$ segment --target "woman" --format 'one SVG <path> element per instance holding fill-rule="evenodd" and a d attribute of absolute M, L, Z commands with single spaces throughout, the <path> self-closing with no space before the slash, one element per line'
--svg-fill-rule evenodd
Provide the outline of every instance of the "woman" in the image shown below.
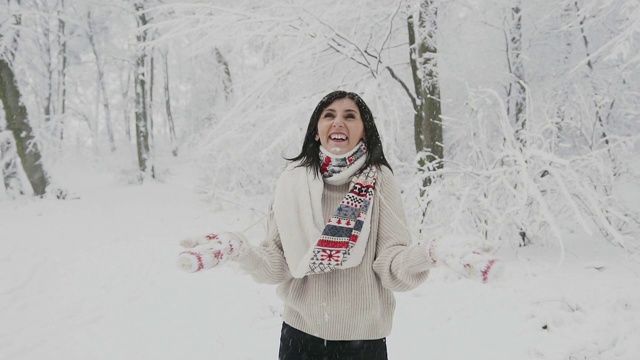
<path fill-rule="evenodd" d="M 193 249 L 180 254 L 180 266 L 189 272 L 214 267 L 227 260 L 235 260 L 258 282 L 278 285 L 277 292 L 285 304 L 279 354 L 280 360 L 305 359 L 387 359 L 386 338 L 391 330 L 395 303 L 393 292 L 411 290 L 426 280 L 430 269 L 438 263 L 440 247 L 413 245 L 406 223 L 399 190 L 383 151 L 381 141 L 370 109 L 356 93 L 336 91 L 324 96 L 312 114 L 300 154 L 293 159 L 278 180 L 266 240 L 258 247 L 250 245 L 240 233 L 226 233 L 183 241 L 183 245 Z M 485 262 L 481 269 L 488 274 L 493 264 Z"/>

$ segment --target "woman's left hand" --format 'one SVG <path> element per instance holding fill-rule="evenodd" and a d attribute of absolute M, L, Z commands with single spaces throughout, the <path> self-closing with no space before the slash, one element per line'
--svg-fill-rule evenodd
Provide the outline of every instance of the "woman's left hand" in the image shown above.
<path fill-rule="evenodd" d="M 492 281 L 502 273 L 503 269 L 502 264 L 497 257 L 490 253 L 494 245 L 486 240 L 470 237 L 456 237 L 450 236 L 431 241 L 426 244 L 429 257 L 434 265 L 444 265 L 459 274 L 469 278 L 481 280 L 484 283 Z"/>

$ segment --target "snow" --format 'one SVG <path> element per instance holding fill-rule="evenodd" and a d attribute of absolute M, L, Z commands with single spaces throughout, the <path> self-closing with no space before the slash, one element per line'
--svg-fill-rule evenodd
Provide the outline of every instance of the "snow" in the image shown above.
<path fill-rule="evenodd" d="M 161 181 L 141 185 L 129 184 L 111 173 L 79 167 L 66 176 L 75 198 L 66 200 L 22 198 L 0 202 L 0 359 L 95 359 L 276 359 L 279 341 L 281 304 L 273 286 L 257 284 L 234 265 L 195 274 L 182 273 L 175 264 L 181 238 L 213 231 L 240 230 L 260 220 L 263 215 L 246 209 L 213 206 L 194 191 L 195 177 L 187 166 L 171 166 L 172 172 L 163 174 Z M 462 278 L 444 269 L 435 269 L 427 282 L 411 292 L 399 293 L 394 328 L 388 342 L 390 358 L 404 360 L 433 359 L 609 359 L 640 360 L 640 258 L 598 238 L 568 233 L 565 239 L 565 258 L 559 263 L 560 251 L 554 244 L 501 249 L 499 253 L 507 271 L 490 285 Z M 252 243 L 260 242 L 265 227 L 258 225 L 247 231 Z M 625 190 L 640 195 L 640 188 L 629 186 Z"/>

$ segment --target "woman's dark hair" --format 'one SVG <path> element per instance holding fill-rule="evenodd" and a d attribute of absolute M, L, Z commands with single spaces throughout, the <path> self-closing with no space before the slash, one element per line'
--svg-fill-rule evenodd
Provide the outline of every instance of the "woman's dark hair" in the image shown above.
<path fill-rule="evenodd" d="M 315 139 L 317 134 L 318 122 L 323 111 L 333 102 L 339 99 L 348 98 L 354 101 L 358 108 L 364 124 L 364 142 L 367 149 L 366 161 L 363 167 L 363 169 L 371 165 L 378 167 L 382 165 L 387 166 L 391 171 L 391 167 L 385 157 L 380 137 L 376 126 L 374 120 L 372 112 L 360 96 L 352 92 L 340 91 L 334 91 L 325 96 L 318 104 L 311 116 L 303 143 L 301 152 L 298 156 L 285 160 L 294 161 L 301 161 L 298 166 L 302 166 L 312 168 L 315 174 L 319 174 L 321 166 L 319 153 L 320 141 Z"/>

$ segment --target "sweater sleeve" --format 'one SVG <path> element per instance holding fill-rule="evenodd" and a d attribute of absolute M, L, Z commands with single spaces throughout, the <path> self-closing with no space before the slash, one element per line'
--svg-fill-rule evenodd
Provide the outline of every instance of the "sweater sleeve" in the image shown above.
<path fill-rule="evenodd" d="M 256 282 L 270 284 L 279 284 L 292 278 L 290 271 L 286 262 L 279 234 L 273 214 L 271 211 L 268 221 L 268 237 L 258 246 L 250 245 L 248 251 L 240 258 L 236 260 L 242 269 L 248 272 Z"/>
<path fill-rule="evenodd" d="M 373 269 L 382 281 L 382 285 L 392 291 L 410 291 L 426 280 L 429 273 L 429 269 L 433 267 L 427 253 L 426 247 L 412 244 L 411 234 L 408 229 L 403 207 L 401 201 L 400 191 L 390 170 L 384 166 L 380 170 L 377 189 L 378 193 L 379 221 L 376 248 L 376 258 L 373 264 Z"/>

